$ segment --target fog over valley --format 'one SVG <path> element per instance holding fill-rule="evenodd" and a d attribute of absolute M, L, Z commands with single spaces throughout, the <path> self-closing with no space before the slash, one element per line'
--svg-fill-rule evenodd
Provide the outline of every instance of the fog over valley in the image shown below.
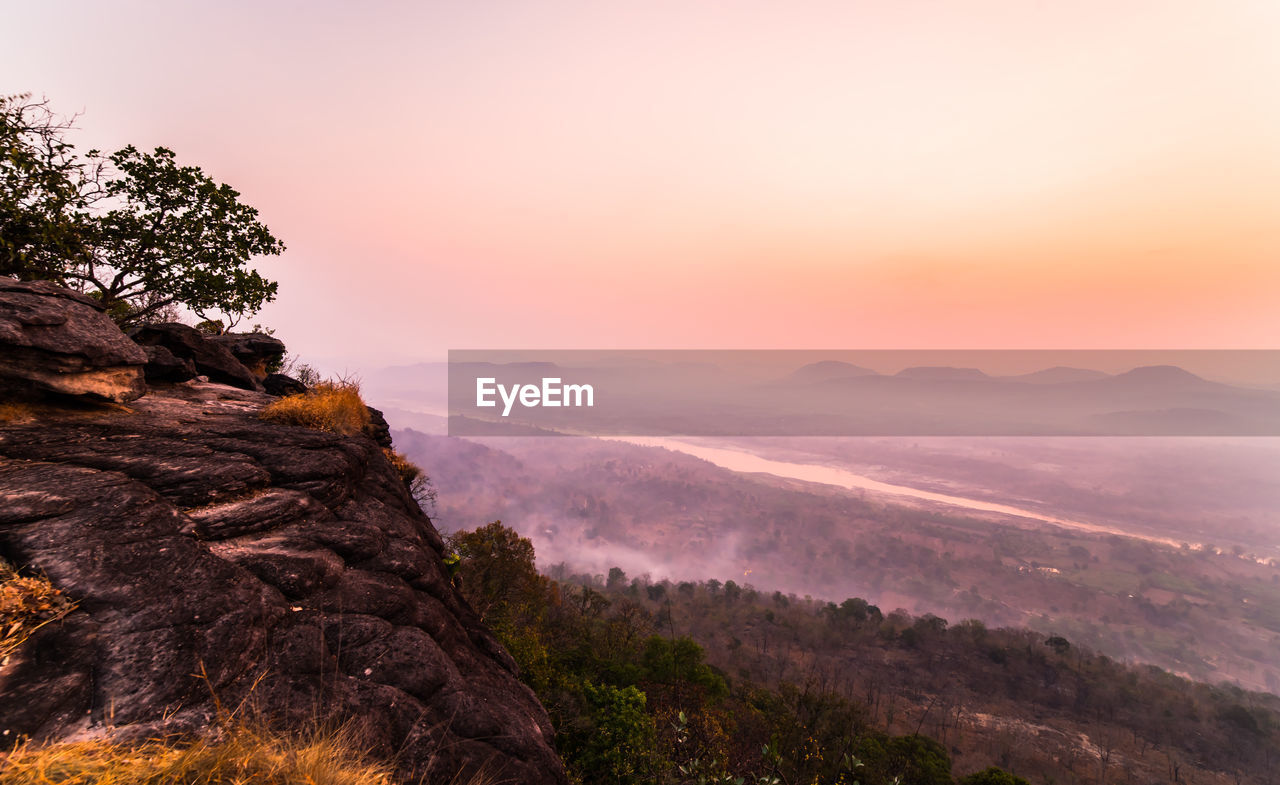
<path fill-rule="evenodd" d="M 444 436 L 445 419 L 414 406 L 402 392 L 387 409 L 400 450 L 428 469 L 438 494 L 434 519 L 446 532 L 500 520 L 532 539 L 543 571 L 605 573 L 615 566 L 643 581 L 715 579 L 833 601 L 859 596 L 882 607 L 1000 625 L 1032 627 L 1131 661 L 1148 662 L 1197 678 L 1226 679 L 1259 689 L 1280 689 L 1280 440 L 1265 438 L 1161 437 L 827 437 L 646 438 L 456 437 Z"/>

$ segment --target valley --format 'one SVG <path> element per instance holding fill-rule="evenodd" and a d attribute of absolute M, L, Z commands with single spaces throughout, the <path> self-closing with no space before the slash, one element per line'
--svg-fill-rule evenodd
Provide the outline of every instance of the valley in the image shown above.
<path fill-rule="evenodd" d="M 921 467 L 970 467 L 969 473 L 936 471 L 927 494 L 960 495 L 996 509 L 966 509 L 930 497 L 914 498 L 760 473 L 777 465 L 754 463 L 737 449 L 739 473 L 680 451 L 608 440 L 512 437 L 466 440 L 402 430 L 395 439 L 414 460 L 429 467 L 439 495 L 435 519 L 446 532 L 500 519 L 534 541 L 543 570 L 561 562 L 571 569 L 604 573 L 612 566 L 656 579 L 731 579 L 765 590 L 835 601 L 859 596 L 884 608 L 1035 629 L 1128 661 L 1147 662 L 1196 679 L 1233 681 L 1249 688 L 1280 690 L 1280 569 L 1271 561 L 1264 536 L 1269 488 L 1264 466 L 1235 479 L 1238 514 L 1255 516 L 1256 530 L 1232 545 L 1222 529 L 1198 531 L 1215 539 L 1188 538 L 1195 521 L 1213 518 L 1212 498 L 1198 509 L 1172 505 L 1145 527 L 1126 522 L 1125 510 L 1114 503 L 1109 516 L 1092 516 L 1108 496 L 1060 508 L 1051 502 L 1102 471 L 1142 489 L 1142 466 L 1153 472 L 1166 468 L 1141 451 L 1130 477 L 1117 476 L 1117 464 L 1084 463 L 1082 473 L 1043 483 L 1044 468 L 1019 471 L 1008 469 L 1036 450 L 1027 444 L 987 446 L 987 458 L 973 464 L 973 443 L 945 454 L 899 444 L 892 449 L 855 440 L 805 440 L 806 445 L 782 442 L 770 455 L 820 461 L 843 478 L 850 472 L 832 467 L 841 450 L 858 453 L 867 473 L 907 488 L 922 478 L 905 474 L 905 456 L 917 456 Z M 1089 444 L 1040 447 L 1043 467 L 1080 448 L 1124 458 L 1125 447 L 1084 439 Z M 1166 461 L 1225 461 L 1221 453 L 1204 456 L 1184 448 L 1180 457 L 1165 444 Z M 1132 510 L 1152 505 L 1148 490 L 1121 496 Z M 1001 481 L 985 492 L 974 485 L 976 466 Z M 1172 498 L 1193 493 L 1185 483 L 1166 491 Z M 1166 518 L 1186 528 L 1159 534 Z M 1230 466 L 1258 458 L 1246 449 Z M 1050 501 L 1026 498 L 1033 485 Z M 1014 499 L 1021 516 L 1004 509 Z"/>

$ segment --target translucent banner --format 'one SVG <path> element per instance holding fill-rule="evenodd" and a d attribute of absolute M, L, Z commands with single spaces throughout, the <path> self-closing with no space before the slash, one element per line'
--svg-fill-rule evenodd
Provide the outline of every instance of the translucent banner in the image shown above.
<path fill-rule="evenodd" d="M 834 436 L 1036 436 L 1041 435 L 1280 436 L 1280 351 L 1268 350 L 1053 350 L 969 350 L 731 351 L 451 350 L 448 365 L 449 431 L 452 435 Z"/>

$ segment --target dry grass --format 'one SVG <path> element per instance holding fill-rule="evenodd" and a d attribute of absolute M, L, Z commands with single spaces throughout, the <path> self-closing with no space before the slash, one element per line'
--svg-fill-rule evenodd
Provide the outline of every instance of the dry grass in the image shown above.
<path fill-rule="evenodd" d="M 9 564 L 0 559 L 0 664 L 13 653 L 37 630 L 66 616 L 75 608 L 75 604 L 44 577 L 23 577 Z"/>
<path fill-rule="evenodd" d="M 346 730 L 295 737 L 239 726 L 223 732 L 219 738 L 189 741 L 156 740 L 132 744 L 116 743 L 108 739 L 47 745 L 22 744 L 0 762 L 0 785 L 236 785 L 251 783 L 266 785 L 389 785 L 394 782 L 391 766 L 370 761 L 358 752 L 358 738 Z"/>
<path fill-rule="evenodd" d="M 390 448 L 384 448 L 383 452 L 404 483 L 410 494 L 422 509 L 430 514 L 434 514 L 437 497 L 437 493 L 430 479 L 421 468 L 400 453 Z"/>
<path fill-rule="evenodd" d="M 286 397 L 272 403 L 262 410 L 260 417 L 267 421 L 300 426 L 347 435 L 360 434 L 370 422 L 370 414 L 359 393 L 358 383 L 347 381 L 328 381 L 318 384 L 305 393 Z"/>
<path fill-rule="evenodd" d="M 25 403 L 9 402 L 7 403 L 0 403 L 0 423 L 20 423 L 34 421 L 37 416 L 37 411 L 35 407 Z"/>
<path fill-rule="evenodd" d="M 422 475 L 422 469 L 412 462 L 402 454 L 391 448 L 384 448 L 383 451 L 388 460 L 407 486 L 411 486 L 414 481 Z"/>
<path fill-rule="evenodd" d="M 68 398 L 39 401 L 10 401 L 0 402 L 0 425 L 23 425 L 39 422 L 43 419 L 96 419 L 107 417 L 133 414 L 135 410 L 127 406 L 110 402 Z"/>

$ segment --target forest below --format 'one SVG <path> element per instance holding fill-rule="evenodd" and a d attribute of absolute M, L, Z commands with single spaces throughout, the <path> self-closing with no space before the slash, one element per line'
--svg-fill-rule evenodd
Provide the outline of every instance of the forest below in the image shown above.
<path fill-rule="evenodd" d="M 430 468 L 439 495 L 433 517 L 445 532 L 500 519 L 535 543 L 544 563 L 564 562 L 576 571 L 596 573 L 616 565 L 635 575 L 695 580 L 717 577 L 826 600 L 860 596 L 886 609 L 981 621 L 989 626 L 1022 627 L 1060 636 L 1122 661 L 1151 663 L 1202 682 L 1228 680 L 1250 689 L 1280 690 L 1280 568 L 1231 550 L 1182 548 L 1129 536 L 1074 530 L 1016 518 L 903 503 L 897 499 L 756 474 L 739 474 L 678 452 L 600 440 L 516 438 L 475 441 L 398 430 L 395 442 L 416 462 Z M 1118 484 L 1137 471 L 1113 457 L 1108 463 Z M 1080 490 L 1097 504 L 1108 497 Z M 1030 460 L 1023 450 L 1004 460 Z"/>
<path fill-rule="evenodd" d="M 459 557 L 457 580 L 465 595 L 502 639 L 551 715 L 565 763 L 584 782 L 953 783 L 1015 783 L 1015 776 L 1034 783 L 1275 783 L 1280 735 L 1280 697 L 1194 682 L 1150 666 L 1127 665 L 1058 636 L 898 611 L 888 613 L 858 597 L 835 603 L 758 590 L 733 580 L 659 581 L 628 577 L 620 567 L 595 575 L 574 574 L 562 564 L 538 574 L 530 541 L 497 522 L 449 538 Z"/>

